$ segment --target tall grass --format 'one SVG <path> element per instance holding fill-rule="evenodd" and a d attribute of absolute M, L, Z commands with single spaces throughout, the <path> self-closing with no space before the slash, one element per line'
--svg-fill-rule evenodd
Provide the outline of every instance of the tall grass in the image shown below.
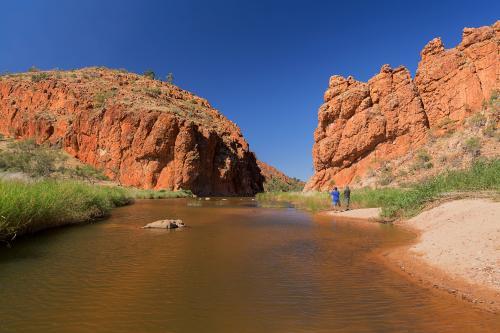
<path fill-rule="evenodd" d="M 391 219 L 398 218 L 407 218 L 415 215 L 423 209 L 426 204 L 437 199 L 446 193 L 455 192 L 488 191 L 493 191 L 497 196 L 500 191 L 500 159 L 475 161 L 469 169 L 448 171 L 420 183 L 410 184 L 404 188 L 368 188 L 353 190 L 351 196 L 351 207 L 356 208 L 382 207 L 382 217 Z M 329 193 L 323 192 L 297 192 L 285 193 L 281 192 L 273 193 L 258 193 L 257 198 L 260 202 L 270 205 L 277 203 L 288 202 L 299 208 L 314 211 L 331 208 Z"/>
<path fill-rule="evenodd" d="M 130 198 L 125 189 L 114 187 L 97 186 L 73 181 L 65 181 L 45 180 L 29 183 L 0 180 L 0 239 L 12 238 L 16 235 L 24 234 L 51 227 L 87 221 L 107 215 L 113 207 L 125 205 L 130 202 Z"/>

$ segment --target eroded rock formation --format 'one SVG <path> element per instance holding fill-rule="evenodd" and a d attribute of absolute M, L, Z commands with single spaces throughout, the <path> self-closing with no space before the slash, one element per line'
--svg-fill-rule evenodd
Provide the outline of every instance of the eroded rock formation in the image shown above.
<path fill-rule="evenodd" d="M 415 79 L 411 78 L 410 72 L 404 67 L 392 69 L 387 65 L 383 65 L 380 72 L 367 82 L 360 82 L 351 77 L 332 76 L 327 90 L 324 95 L 324 103 L 318 111 L 318 125 L 314 135 L 313 157 L 315 173 L 306 186 L 306 190 L 328 190 L 333 184 L 344 185 L 366 174 L 369 169 L 377 166 L 381 161 L 400 156 L 425 143 L 429 129 L 439 127 L 440 122 L 444 121 L 457 127 L 461 126 L 463 120 L 473 113 L 479 111 L 484 100 L 488 99 L 493 91 L 499 88 L 499 62 L 500 20 L 493 25 L 474 29 L 464 28 L 462 41 L 457 47 L 446 50 L 440 39 L 434 39 L 425 46 L 422 52 Z"/>
<path fill-rule="evenodd" d="M 0 133 L 17 138 L 35 138 L 38 143 L 48 143 L 59 146 L 83 162 L 103 169 L 107 175 L 125 185 L 147 188 L 164 189 L 188 189 L 199 195 L 251 195 L 263 190 L 263 179 L 254 156 L 237 126 L 211 107 L 207 101 L 173 85 L 126 72 L 99 68 L 89 68 L 75 71 L 58 71 L 26 73 L 0 77 Z"/>

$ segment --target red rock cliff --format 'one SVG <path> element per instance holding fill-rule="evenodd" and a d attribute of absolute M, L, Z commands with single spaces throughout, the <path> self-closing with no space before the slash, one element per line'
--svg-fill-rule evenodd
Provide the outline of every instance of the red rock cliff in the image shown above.
<path fill-rule="evenodd" d="M 237 126 L 211 107 L 207 101 L 175 86 L 131 73 L 99 68 L 89 68 L 73 71 L 34 72 L 0 77 L 0 133 L 17 138 L 34 138 L 40 143 L 48 142 L 59 145 L 73 156 L 84 162 L 103 169 L 108 176 L 126 185 L 145 188 L 188 189 L 199 195 L 251 195 L 263 190 L 263 179 L 254 156 Z"/>
<path fill-rule="evenodd" d="M 380 72 L 367 82 L 360 82 L 350 77 L 332 76 L 327 90 L 324 96 L 324 103 L 318 110 L 318 126 L 314 135 L 313 157 L 315 173 L 306 186 L 305 190 L 327 190 L 334 184 L 344 185 L 363 175 L 380 160 L 388 160 L 406 153 L 424 143 L 429 129 L 436 126 L 445 119 L 459 127 L 464 118 L 481 109 L 481 105 L 495 89 L 499 89 L 499 62 L 500 20 L 493 25 L 474 29 L 464 28 L 462 41 L 457 47 L 446 50 L 440 39 L 433 39 L 421 52 L 421 58 L 414 81 L 407 69 L 403 67 L 392 69 L 387 65 L 383 66 Z"/>

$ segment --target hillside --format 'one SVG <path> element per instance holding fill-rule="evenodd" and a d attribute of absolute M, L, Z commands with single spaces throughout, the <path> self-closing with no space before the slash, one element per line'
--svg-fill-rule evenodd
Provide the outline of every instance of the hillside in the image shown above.
<path fill-rule="evenodd" d="M 381 71 L 367 82 L 360 82 L 351 77 L 332 76 L 327 90 L 324 95 L 324 103 L 318 111 L 318 126 L 314 135 L 313 157 L 315 173 L 306 186 L 306 190 L 323 190 L 331 188 L 332 184 L 341 185 L 352 183 L 369 184 L 371 179 L 385 185 L 391 183 L 398 172 L 407 172 L 401 178 L 417 179 L 426 176 L 435 167 L 435 172 L 448 168 L 458 168 L 470 163 L 481 151 L 487 156 L 498 156 L 498 91 L 500 87 L 498 76 L 499 64 L 500 20 L 493 25 L 477 28 L 464 28 L 461 42 L 456 48 L 445 49 L 441 40 L 437 38 L 428 43 L 422 51 L 415 78 L 411 77 L 409 70 L 403 66 L 393 69 L 388 65 L 382 66 Z"/>
<path fill-rule="evenodd" d="M 255 158 L 237 126 L 211 107 L 208 101 L 171 84 L 121 70 L 112 70 L 104 68 L 86 68 L 72 71 L 33 71 L 25 73 L 0 76 L 0 134 L 17 139 L 33 138 L 38 143 L 46 143 L 64 149 L 67 153 L 83 162 L 102 170 L 111 179 L 124 185 L 146 188 L 176 190 L 185 189 L 199 195 L 252 195 L 263 190 L 263 180 Z"/>
<path fill-rule="evenodd" d="M 296 178 L 290 177 L 274 167 L 262 161 L 258 160 L 257 162 L 263 176 L 265 180 L 264 183 L 264 190 L 267 191 L 301 191 L 306 183 Z"/>

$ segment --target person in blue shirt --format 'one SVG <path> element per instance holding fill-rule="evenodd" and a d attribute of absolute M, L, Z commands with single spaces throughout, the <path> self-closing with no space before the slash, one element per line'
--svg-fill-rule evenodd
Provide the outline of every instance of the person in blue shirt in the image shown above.
<path fill-rule="evenodd" d="M 339 207 L 341 206 L 340 201 L 340 193 L 337 188 L 338 187 L 334 187 L 333 191 L 330 193 L 332 198 L 332 200 L 334 207 Z"/>

